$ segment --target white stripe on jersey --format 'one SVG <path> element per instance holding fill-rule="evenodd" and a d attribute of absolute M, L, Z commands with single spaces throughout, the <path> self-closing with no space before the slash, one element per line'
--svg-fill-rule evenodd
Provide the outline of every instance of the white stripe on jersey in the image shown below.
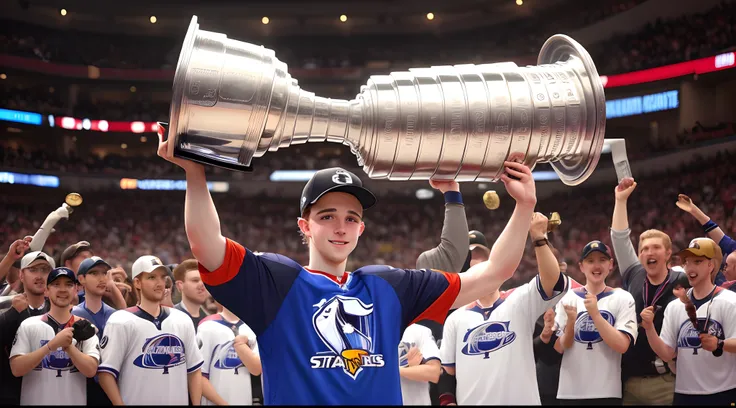
<path fill-rule="evenodd" d="M 137 307 L 114 312 L 108 320 L 103 337 L 100 341 L 102 360 L 98 372 L 112 373 L 117 378 L 122 400 L 127 405 L 188 405 L 188 389 L 187 374 L 200 368 L 203 360 L 195 336 L 195 329 L 190 316 L 173 308 L 163 307 L 157 320 Z"/>
<path fill-rule="evenodd" d="M 569 278 L 561 274 L 562 282 L 557 282 L 564 290 L 554 292 L 552 299 L 547 299 L 537 276 L 528 283 L 503 293 L 491 308 L 483 309 L 476 303 L 458 309 L 449 316 L 445 324 L 440 352 L 442 364 L 455 367 L 457 383 L 456 398 L 458 405 L 540 405 L 540 399 L 537 385 L 533 346 L 533 333 L 537 318 L 557 303 L 569 287 Z"/>
<path fill-rule="evenodd" d="M 669 347 L 677 350 L 677 373 L 675 387 L 677 393 L 696 395 L 707 395 L 729 390 L 736 388 L 736 354 L 725 352 L 719 357 L 715 357 L 712 353 L 702 349 L 698 331 L 693 328 L 682 301 L 675 299 L 668 304 L 664 313 L 664 320 L 660 337 Z M 704 325 L 708 314 L 708 309 L 710 304 L 710 317 L 708 325 L 708 333 L 722 339 L 736 338 L 736 293 L 729 290 L 722 290 L 712 299 L 699 307 L 696 314 L 700 326 Z"/>
<path fill-rule="evenodd" d="M 22 382 L 20 405 L 86 405 L 87 401 L 86 387 L 87 381 L 86 377 L 76 369 L 67 353 L 59 348 L 45 357 L 39 365 L 24 376 Z M 44 321 L 45 315 L 29 317 L 22 322 L 16 334 L 10 354 L 10 358 L 17 356 L 28 354 L 42 347 L 46 347 L 47 343 L 56 336 L 56 332 L 48 323 Z M 76 344 L 75 347 L 85 354 L 93 357 L 100 361 L 99 344 L 97 336 L 91 338 Z"/>
<path fill-rule="evenodd" d="M 202 368 L 202 373 L 207 376 L 218 394 L 230 405 L 252 405 L 252 393 L 251 376 L 248 370 L 244 366 L 233 347 L 233 342 L 235 335 L 231 328 L 232 324 L 223 320 L 220 314 L 210 316 L 201 322 L 197 331 L 197 339 L 200 345 L 204 362 Z M 237 329 L 239 335 L 244 335 L 248 337 L 248 344 L 255 354 L 258 355 L 258 348 L 255 334 L 245 323 L 241 322 Z M 202 405 L 216 405 L 202 396 Z"/>
<path fill-rule="evenodd" d="M 416 347 L 422 355 L 425 362 L 431 360 L 439 360 L 439 350 L 435 340 L 430 329 L 424 326 L 417 324 L 412 324 L 406 328 L 399 345 L 399 367 L 407 367 L 407 362 L 406 355 L 411 348 Z M 400 377 L 401 385 L 403 405 L 431 405 L 431 401 L 429 393 L 429 383 L 410 380 L 403 377 Z"/>
<path fill-rule="evenodd" d="M 584 287 L 568 292 L 556 306 L 556 323 L 559 329 L 558 336 L 562 336 L 567 320 L 563 305 L 575 305 L 577 309 L 577 317 L 574 328 L 575 332 L 573 346 L 564 351 L 561 365 L 557 398 L 562 399 L 622 398 L 621 369 L 622 354 L 615 351 L 603 342 L 584 305 Z M 622 289 L 609 288 L 598 296 L 598 309 L 603 317 L 616 329 L 630 336 L 633 346 L 638 334 L 638 330 L 634 299 L 630 293 Z"/>

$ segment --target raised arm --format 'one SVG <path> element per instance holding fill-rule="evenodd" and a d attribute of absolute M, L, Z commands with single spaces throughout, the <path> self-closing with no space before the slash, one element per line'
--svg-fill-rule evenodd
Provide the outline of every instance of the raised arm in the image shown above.
<path fill-rule="evenodd" d="M 461 289 L 452 307 L 456 308 L 469 303 L 474 300 L 494 292 L 507 280 L 512 277 L 519 265 L 522 258 L 526 242 L 526 233 L 529 229 L 536 204 L 536 192 L 533 178 L 530 169 L 522 164 L 506 161 L 505 166 L 505 173 L 500 177 L 507 191 L 517 202 L 512 216 L 491 250 L 489 260 L 475 265 L 466 272 L 460 274 L 461 282 Z"/>
<path fill-rule="evenodd" d="M 630 239 L 630 232 L 628 220 L 627 205 L 628 198 L 637 186 L 636 182 L 631 178 L 625 178 L 621 182 L 615 189 L 615 201 L 611 229 L 611 235 L 613 247 L 617 262 L 622 275 L 622 281 L 626 282 L 626 273 L 630 267 L 638 262 L 638 258 L 637 253 Z"/>
<path fill-rule="evenodd" d="M 692 201 L 689 197 L 683 194 L 678 195 L 677 207 L 688 213 L 696 219 L 708 236 L 710 238 L 721 246 L 724 256 L 736 249 L 733 240 L 725 234 L 723 230 L 714 222 L 696 205 Z"/>
<path fill-rule="evenodd" d="M 69 209 L 63 205 L 58 208 L 49 214 L 32 238 L 30 242 L 30 251 L 40 251 L 43 247 L 50 234 L 51 234 L 55 225 L 63 218 L 68 219 L 69 217 Z"/>
<path fill-rule="evenodd" d="M 226 241 L 221 233 L 220 222 L 215 206 L 207 186 L 204 166 L 195 162 L 174 157 L 168 153 L 168 141 L 159 141 L 158 155 L 167 160 L 183 168 L 186 173 L 185 220 L 185 227 L 191 250 L 195 258 L 209 271 L 213 271 L 219 268 L 224 261 Z"/>
<path fill-rule="evenodd" d="M 416 269 L 437 269 L 448 272 L 457 272 L 461 270 L 467 256 L 469 244 L 467 220 L 458 182 L 453 181 L 438 181 L 430 180 L 430 185 L 442 192 L 445 200 L 445 212 L 440 244 L 436 247 L 426 251 L 419 255 L 416 264 Z"/>
<path fill-rule="evenodd" d="M 536 212 L 533 216 L 529 232 L 534 248 L 538 266 L 540 282 L 547 297 L 553 297 L 554 288 L 560 277 L 560 270 L 559 263 L 554 255 L 550 246 L 542 241 L 547 239 L 546 233 L 549 220 L 544 214 Z"/>
<path fill-rule="evenodd" d="M 22 258 L 28 248 L 31 241 L 31 237 L 25 237 L 27 238 L 15 240 L 10 246 L 8 251 L 0 262 L 0 280 L 5 279 L 14 263 Z"/>

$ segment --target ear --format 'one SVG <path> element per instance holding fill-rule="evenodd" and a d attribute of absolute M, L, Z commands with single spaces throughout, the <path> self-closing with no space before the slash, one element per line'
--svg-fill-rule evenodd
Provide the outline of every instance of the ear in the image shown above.
<path fill-rule="evenodd" d="M 183 287 L 183 281 L 176 281 L 175 284 L 178 291 L 181 292 Z"/>
<path fill-rule="evenodd" d="M 141 282 L 138 276 L 133 279 L 133 285 L 135 289 L 140 290 L 141 290 Z"/>
<path fill-rule="evenodd" d="M 83 286 L 85 285 L 86 277 L 85 275 L 80 275 L 76 278 L 78 279 L 78 283 L 77 286 Z"/>
<path fill-rule="evenodd" d="M 359 229 L 359 237 L 362 236 L 362 235 L 365 230 L 365 223 L 362 221 L 361 221 Z"/>
<path fill-rule="evenodd" d="M 672 256 L 672 250 L 671 248 L 666 251 L 666 258 L 667 260 L 671 260 Z"/>
<path fill-rule="evenodd" d="M 308 238 L 311 238 L 311 232 L 308 220 L 301 217 L 299 217 L 297 221 L 298 226 L 303 235 Z"/>

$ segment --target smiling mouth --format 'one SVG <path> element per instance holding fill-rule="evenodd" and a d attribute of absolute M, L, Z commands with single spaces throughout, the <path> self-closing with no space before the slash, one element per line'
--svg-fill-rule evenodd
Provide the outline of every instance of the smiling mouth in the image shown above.
<path fill-rule="evenodd" d="M 347 245 L 348 243 L 348 241 L 330 240 L 327 241 L 335 245 Z"/>
<path fill-rule="evenodd" d="M 653 265 L 657 264 L 657 260 L 655 259 L 648 259 L 646 263 L 648 265 Z"/>

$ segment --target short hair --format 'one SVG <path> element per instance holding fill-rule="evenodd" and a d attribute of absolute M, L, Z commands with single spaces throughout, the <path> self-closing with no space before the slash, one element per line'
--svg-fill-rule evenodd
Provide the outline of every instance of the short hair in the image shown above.
<path fill-rule="evenodd" d="M 663 242 L 664 246 L 666 250 L 672 250 L 672 242 L 670 237 L 665 233 L 659 230 L 655 229 L 648 229 L 640 234 L 638 248 L 640 252 L 641 250 L 642 244 L 644 240 L 652 238 L 661 238 Z"/>
<path fill-rule="evenodd" d="M 305 234 L 302 232 L 300 228 L 299 227 L 298 232 L 301 237 L 302 244 L 309 246 L 309 241 Z M 309 220 L 309 218 L 311 211 L 311 205 L 305 208 L 301 217 L 305 219 L 305 220 Z"/>
<path fill-rule="evenodd" d="M 195 259 L 187 259 L 176 266 L 173 271 L 174 281 L 184 281 L 186 277 L 187 272 L 194 270 L 198 270 L 198 261 Z"/>

